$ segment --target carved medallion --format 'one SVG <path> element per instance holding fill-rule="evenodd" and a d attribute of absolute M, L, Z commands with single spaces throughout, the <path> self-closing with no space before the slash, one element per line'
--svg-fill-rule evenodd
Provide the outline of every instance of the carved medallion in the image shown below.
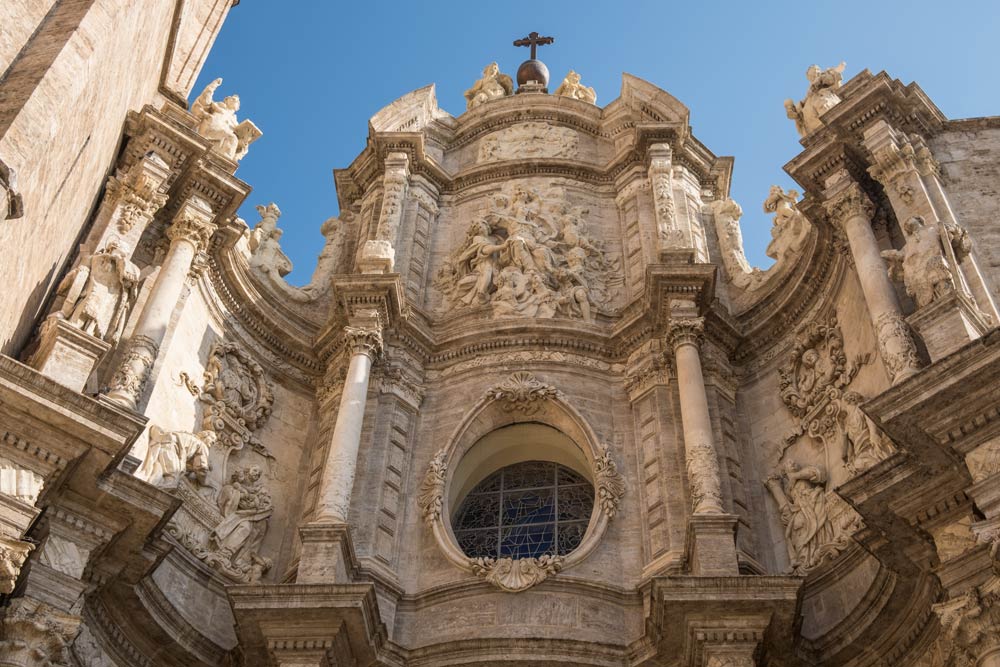
<path fill-rule="evenodd" d="M 270 456 L 254 434 L 270 417 L 274 399 L 271 385 L 260 365 L 235 343 L 216 343 L 211 350 L 204 374 L 203 385 L 199 399 L 207 404 L 203 420 L 203 428 L 214 430 L 226 446 L 241 448 L 247 443 L 266 456 Z"/>

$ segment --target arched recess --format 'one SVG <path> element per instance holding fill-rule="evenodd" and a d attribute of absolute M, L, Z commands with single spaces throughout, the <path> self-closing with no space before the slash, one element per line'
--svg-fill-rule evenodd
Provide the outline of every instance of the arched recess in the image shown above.
<path fill-rule="evenodd" d="M 461 569 L 477 574 L 499 588 L 510 591 L 525 590 L 561 570 L 570 568 L 586 559 L 602 539 L 624 493 L 624 482 L 611 455 L 610 447 L 601 443 L 592 428 L 555 387 L 543 383 L 529 373 L 515 373 L 505 382 L 492 389 L 473 407 L 454 432 L 448 443 L 432 459 L 421 488 L 420 501 L 422 512 L 446 558 Z M 452 530 L 450 517 L 468 490 L 491 473 L 509 464 L 534 459 L 554 461 L 574 469 L 594 484 L 595 504 L 585 536 L 577 548 L 565 556 L 516 559 L 469 558 L 460 548 Z M 518 424 L 529 437 L 537 437 L 536 446 L 500 435 L 504 430 Z"/>

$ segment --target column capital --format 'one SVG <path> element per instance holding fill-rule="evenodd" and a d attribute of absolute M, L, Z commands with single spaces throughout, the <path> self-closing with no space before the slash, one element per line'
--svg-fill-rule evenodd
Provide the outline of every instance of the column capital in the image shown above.
<path fill-rule="evenodd" d="M 1000 653 L 1000 579 L 994 577 L 990 582 L 944 602 L 933 605 L 932 608 L 939 618 L 942 629 L 943 648 L 949 653 L 963 654 L 974 664 L 986 655 Z"/>
<path fill-rule="evenodd" d="M 166 233 L 172 242 L 186 241 L 192 244 L 198 253 L 206 250 L 210 239 L 217 227 L 213 222 L 214 214 L 209 204 L 203 199 L 193 195 L 183 204 Z"/>
<path fill-rule="evenodd" d="M 383 351 L 382 327 L 377 320 L 372 323 L 358 326 L 350 325 L 344 327 L 346 345 L 352 356 L 362 354 L 374 361 L 380 357 Z"/>
<path fill-rule="evenodd" d="M 823 205 L 834 225 L 843 226 L 849 219 L 858 217 L 870 222 L 876 209 L 870 199 L 846 170 L 840 169 L 827 179 Z"/>
<path fill-rule="evenodd" d="M 117 225 L 119 233 L 126 234 L 135 226 L 149 220 L 167 202 L 168 196 L 162 189 L 170 174 L 170 168 L 163 159 L 153 152 L 149 152 L 129 168 L 109 177 L 107 184 L 107 195 L 113 206 L 120 207 Z"/>

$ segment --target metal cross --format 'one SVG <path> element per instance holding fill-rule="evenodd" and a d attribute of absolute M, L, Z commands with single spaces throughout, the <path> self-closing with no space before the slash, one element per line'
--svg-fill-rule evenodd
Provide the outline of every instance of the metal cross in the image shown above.
<path fill-rule="evenodd" d="M 532 32 L 526 37 L 513 42 L 513 46 L 530 46 L 531 50 L 530 57 L 532 60 L 536 59 L 536 46 L 551 44 L 555 41 L 553 37 L 540 37 L 538 32 Z"/>

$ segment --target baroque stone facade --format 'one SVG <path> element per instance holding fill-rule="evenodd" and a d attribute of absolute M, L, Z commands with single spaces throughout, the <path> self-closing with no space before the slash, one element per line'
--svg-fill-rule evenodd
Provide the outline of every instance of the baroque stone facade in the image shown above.
<path fill-rule="evenodd" d="M 0 240 L 25 248 L 17 285 L 0 296 L 0 620 L 0 666 L 590 665 L 1000 667 L 1000 433 L 995 384 L 1000 371 L 996 213 L 986 182 L 1000 171 L 1000 126 L 994 118 L 949 121 L 918 88 L 866 70 L 844 81 L 845 66 L 809 69 L 806 95 L 785 105 L 803 146 L 785 167 L 804 195 L 775 186 L 760 196 L 771 221 L 770 268 L 751 267 L 742 247 L 741 206 L 729 197 L 730 158 L 717 156 L 692 136 L 687 107 L 646 81 L 624 74 L 619 96 L 604 106 L 573 70 L 548 94 L 548 69 L 534 57 L 518 70 L 518 86 L 492 62 L 465 93 L 467 109 L 455 117 L 438 108 L 433 85 L 403 96 L 372 117 L 368 144 L 352 164 L 334 172 L 341 213 L 321 224 L 326 242 L 309 285 L 289 286 L 277 204 L 261 202 L 253 229 L 235 214 L 252 189 L 234 174 L 262 130 L 238 115 L 239 98 L 214 99 L 224 82 L 190 90 L 231 0 L 148 1 L 120 31 L 173 22 L 170 39 L 127 60 L 93 35 L 103 3 L 56 3 L 57 20 L 40 21 L 25 3 L 2 4 L 0 20 L 11 35 L 0 51 L 0 91 L 24 110 L 0 129 Z M 54 89 L 71 64 L 60 57 L 33 71 L 54 39 L 96 44 L 89 75 L 122 89 L 114 109 Z M 62 108 L 94 111 L 92 143 L 64 183 L 76 197 L 61 199 L 52 175 L 75 145 L 67 132 L 49 144 L 26 141 L 42 125 L 66 126 Z M 49 115 L 33 104 L 58 98 L 63 102 Z M 533 33 L 519 42 L 534 47 L 553 41 Z"/>

